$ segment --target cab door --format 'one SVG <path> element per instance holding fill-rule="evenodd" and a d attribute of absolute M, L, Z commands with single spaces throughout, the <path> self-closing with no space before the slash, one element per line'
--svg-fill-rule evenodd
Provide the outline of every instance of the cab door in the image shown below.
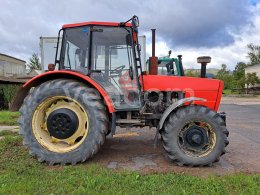
<path fill-rule="evenodd" d="M 133 54 L 134 50 L 131 43 L 131 36 L 129 36 L 131 32 L 131 28 L 113 27 L 102 27 L 98 26 L 91 29 L 92 44 L 91 55 L 91 68 L 92 72 L 90 76 L 93 79 L 103 87 L 106 91 L 112 100 L 114 104 L 116 110 L 123 110 L 140 109 L 140 92 L 137 81 L 136 75 L 136 71 L 134 61 L 134 56 Z"/>

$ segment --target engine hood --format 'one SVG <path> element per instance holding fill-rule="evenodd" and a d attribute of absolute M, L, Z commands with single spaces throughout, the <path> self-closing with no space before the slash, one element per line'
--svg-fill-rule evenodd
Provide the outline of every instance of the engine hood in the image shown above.
<path fill-rule="evenodd" d="M 223 88 L 223 82 L 219 80 L 215 79 L 199 78 L 191 77 L 173 76 L 151 75 L 143 75 L 143 90 L 146 91 L 182 91 L 185 93 L 185 97 L 196 97 L 203 98 L 207 100 L 205 103 L 199 103 L 211 108 L 217 111 L 219 106 Z"/>

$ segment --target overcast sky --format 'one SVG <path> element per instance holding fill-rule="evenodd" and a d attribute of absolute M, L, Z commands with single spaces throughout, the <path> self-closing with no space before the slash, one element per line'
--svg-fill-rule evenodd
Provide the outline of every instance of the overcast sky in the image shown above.
<path fill-rule="evenodd" d="M 203 55 L 210 55 L 213 60 L 209 67 L 219 68 L 223 63 L 227 64 L 230 69 L 233 69 L 237 62 L 242 61 L 247 62 L 247 44 L 252 43 L 260 45 L 260 0 L 163 0 L 133 0 L 129 1 L 119 0 L 108 1 L 104 0 L 28 0 L 24 1 L 18 0 L 0 0 L 0 53 L 14 56 L 23 59 L 27 61 L 33 52 L 39 53 L 39 36 L 56 36 L 59 30 L 63 24 L 70 23 L 88 21 L 125 21 L 133 15 L 139 16 L 140 24 L 140 34 L 145 34 L 147 37 L 147 52 L 149 56 L 151 52 L 151 37 L 150 28 L 157 28 L 156 47 L 156 54 L 159 56 L 167 55 L 168 50 L 172 49 L 172 56 L 183 54 L 185 68 L 200 68 L 196 61 L 197 57 Z"/>

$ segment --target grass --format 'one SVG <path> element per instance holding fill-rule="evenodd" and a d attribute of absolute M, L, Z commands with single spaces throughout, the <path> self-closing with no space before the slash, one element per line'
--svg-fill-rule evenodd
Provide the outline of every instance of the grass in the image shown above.
<path fill-rule="evenodd" d="M 91 163 L 82 164 L 74 166 L 49 166 L 40 163 L 29 155 L 27 150 L 22 145 L 22 141 L 18 134 L 10 132 L 2 132 L 0 136 L 4 136 L 4 139 L 0 140 L 0 194 L 90 194 L 169 194 L 259 194 L 260 190 L 260 175 L 251 175 L 239 174 L 219 177 L 217 176 L 211 176 L 207 178 L 203 178 L 187 175 L 170 173 L 164 174 L 141 175 L 137 172 L 117 171 L 109 170 L 99 165 Z"/>
<path fill-rule="evenodd" d="M 232 91 L 231 89 L 224 89 L 223 92 L 224 95 L 233 95 L 231 94 L 236 95 L 244 95 L 242 94 L 238 94 L 240 93 L 236 91 Z"/>
<path fill-rule="evenodd" d="M 223 89 L 223 93 L 226 95 L 234 94 L 231 92 L 233 91 L 229 89 L 225 89 L 224 91 Z"/>
<path fill-rule="evenodd" d="M 0 111 L 0 125 L 12 126 L 13 125 L 18 125 L 17 121 L 19 116 L 19 113 L 17 112 L 4 111 Z"/>

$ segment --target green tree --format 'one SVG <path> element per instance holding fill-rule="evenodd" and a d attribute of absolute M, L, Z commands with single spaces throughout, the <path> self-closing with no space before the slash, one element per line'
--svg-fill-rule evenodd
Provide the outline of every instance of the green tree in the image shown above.
<path fill-rule="evenodd" d="M 199 77 L 199 73 L 195 70 L 186 70 L 185 75 L 185 76 L 192 77 Z"/>
<path fill-rule="evenodd" d="M 249 87 L 254 87 L 255 85 L 256 84 L 260 82 L 260 81 L 256 73 L 257 72 L 252 72 L 254 73 L 247 73 L 245 76 L 245 82 L 247 90 L 247 92 Z"/>
<path fill-rule="evenodd" d="M 232 89 L 234 85 L 233 79 L 233 75 L 229 73 L 231 72 L 228 69 L 227 71 L 227 66 L 226 64 L 222 64 L 221 67 L 221 68 L 218 72 L 216 76 L 216 78 L 223 81 L 224 83 L 224 89 Z"/>
<path fill-rule="evenodd" d="M 29 64 L 27 64 L 31 71 L 32 70 L 41 70 L 42 67 L 41 66 L 40 60 L 38 56 L 38 54 L 34 53 L 33 53 L 31 58 L 28 60 L 30 61 Z"/>
<path fill-rule="evenodd" d="M 247 66 L 248 65 L 243 62 L 239 62 L 239 64 L 238 62 L 233 73 L 234 80 L 234 84 L 236 88 L 244 88 L 245 86 L 245 69 Z"/>
<path fill-rule="evenodd" d="M 260 64 L 260 47 L 259 45 L 255 45 L 251 43 L 252 44 L 250 44 L 247 46 L 249 51 L 248 52 L 248 56 L 250 61 L 249 64 L 250 65 Z"/>

